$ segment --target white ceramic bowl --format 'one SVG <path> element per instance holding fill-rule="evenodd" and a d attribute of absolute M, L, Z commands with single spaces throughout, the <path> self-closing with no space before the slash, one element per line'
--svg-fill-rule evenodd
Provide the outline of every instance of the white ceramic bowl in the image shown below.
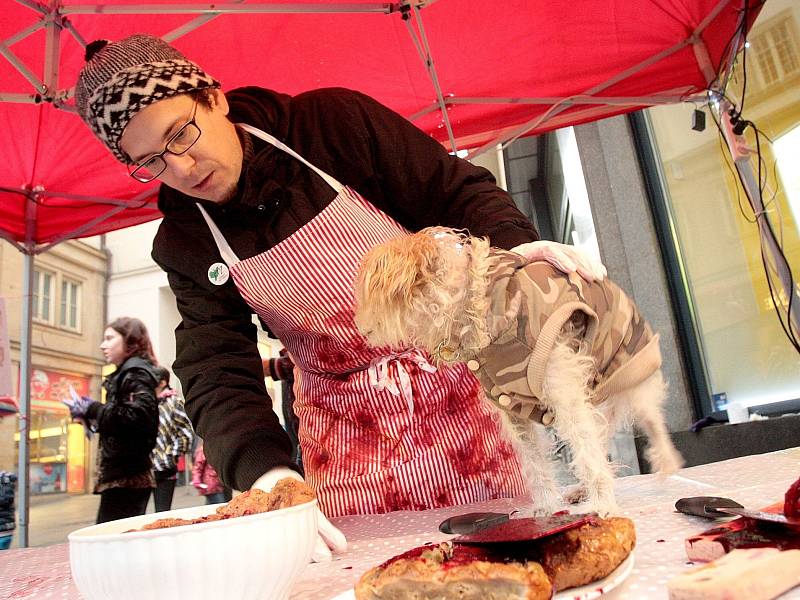
<path fill-rule="evenodd" d="M 82 528 L 69 534 L 70 560 L 73 579 L 86 600 L 207 600 L 234 599 L 282 600 L 287 599 L 292 586 L 311 558 L 317 531 L 316 499 L 304 504 L 269 512 L 186 526 L 129 533 L 122 532 L 140 527 L 159 518 L 176 518 L 191 519 L 213 513 L 218 505 L 201 506 L 133 517 Z"/>

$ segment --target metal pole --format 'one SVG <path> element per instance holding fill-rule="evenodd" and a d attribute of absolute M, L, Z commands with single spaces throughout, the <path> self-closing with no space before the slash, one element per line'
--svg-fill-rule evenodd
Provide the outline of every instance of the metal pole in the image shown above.
<path fill-rule="evenodd" d="M 62 19 L 55 9 L 45 17 L 46 29 L 43 82 L 47 90 L 47 94 L 52 98 L 56 95 L 58 83 L 60 48 L 60 41 L 62 26 Z"/>
<path fill-rule="evenodd" d="M 422 21 L 421 15 L 417 6 L 412 6 L 416 24 L 419 31 L 420 40 L 424 53 L 426 66 L 436 94 L 438 104 L 442 115 L 442 119 L 446 129 L 451 146 L 450 150 L 454 155 L 458 149 L 444 98 L 430 48 Z"/>
<path fill-rule="evenodd" d="M 755 215 L 759 230 L 763 252 L 768 255 L 776 270 L 788 303 L 790 320 L 787 326 L 793 329 L 795 335 L 800 335 L 800 287 L 796 284 L 792 286 L 793 279 L 791 271 L 770 228 L 769 217 L 763 203 L 760 186 L 752 167 L 751 152 L 744 137 L 734 133 L 730 115 L 732 105 L 726 98 L 719 103 L 718 113 L 723 125 L 724 136 L 736 168 L 741 178 L 742 184 Z M 765 261 L 767 271 L 769 261 Z M 766 277 L 771 276 L 766 271 Z"/>
<path fill-rule="evenodd" d="M 19 501 L 18 506 L 18 547 L 23 548 L 29 546 L 28 531 L 30 507 L 29 502 L 29 474 L 30 454 L 29 447 L 31 404 L 30 391 L 31 369 L 31 345 L 34 259 L 33 255 L 34 247 L 32 243 L 36 204 L 27 198 L 26 209 L 26 235 L 27 241 L 24 257 L 22 316 L 21 326 L 19 394 L 20 398 L 19 435 L 18 478 Z"/>
<path fill-rule="evenodd" d="M 792 287 L 793 278 L 788 264 L 782 254 L 776 240 L 769 230 L 768 217 L 764 207 L 760 190 L 753 170 L 752 163 L 749 158 L 740 158 L 735 161 L 736 169 L 740 174 L 757 219 L 758 225 L 762 240 L 767 241 L 765 250 L 772 259 L 788 303 L 791 322 L 786 325 L 793 328 L 796 335 L 800 334 L 800 287 L 796 284 Z"/>
<path fill-rule="evenodd" d="M 214 15 L 225 14 L 291 14 L 314 13 L 375 13 L 390 14 L 398 9 L 397 4 L 392 2 L 355 4 L 341 3 L 322 4 L 311 2 L 290 4 L 270 3 L 256 3 L 245 5 L 239 5 L 230 3 L 180 4 L 139 4 L 113 5 L 99 4 L 62 6 L 59 11 L 61 15 L 84 14 L 122 15 L 129 14 L 210 14 Z"/>
<path fill-rule="evenodd" d="M 20 378 L 19 383 L 20 411 L 18 475 L 19 497 L 18 517 L 19 521 L 19 547 L 28 547 L 29 503 L 30 481 L 29 475 L 30 453 L 30 432 L 31 402 L 30 393 L 32 336 L 34 255 L 36 247 L 34 240 L 37 206 L 33 196 L 38 192 L 29 192 L 32 196 L 26 198 L 26 209 L 25 220 L 26 236 L 24 256 L 23 293 L 20 351 Z"/>

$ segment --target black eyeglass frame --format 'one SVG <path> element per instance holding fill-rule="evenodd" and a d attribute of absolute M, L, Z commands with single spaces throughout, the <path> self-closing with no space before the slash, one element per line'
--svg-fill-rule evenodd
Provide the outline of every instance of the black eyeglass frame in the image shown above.
<path fill-rule="evenodd" d="M 179 128 L 167 141 L 162 151 L 151 155 L 137 163 L 134 169 L 130 171 L 130 164 L 128 167 L 130 176 L 141 183 L 148 183 L 157 178 L 165 171 L 168 166 L 164 157 L 165 154 L 171 154 L 177 156 L 185 154 L 201 137 L 202 131 L 196 122 L 196 117 L 198 100 L 195 100 L 192 112 L 190 119 Z M 179 152 L 174 152 L 168 148 L 189 126 L 193 126 L 197 131 L 197 137 L 186 148 Z M 149 177 L 140 176 L 136 173 L 145 168 L 145 165 L 157 158 L 159 158 L 163 164 L 162 168 L 156 173 Z"/>

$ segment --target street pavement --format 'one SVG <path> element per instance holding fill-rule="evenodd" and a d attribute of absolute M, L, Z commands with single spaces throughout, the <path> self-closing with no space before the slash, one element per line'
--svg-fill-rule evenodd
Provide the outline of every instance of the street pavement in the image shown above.
<path fill-rule="evenodd" d="M 67 535 L 74 530 L 95 524 L 100 495 L 88 494 L 77 495 L 62 493 L 34 496 L 30 497 L 30 507 L 28 537 L 28 546 L 45 546 L 67 542 Z M 176 486 L 172 505 L 173 509 L 197 506 L 205 503 L 205 498 L 197 493 L 192 485 Z M 18 548 L 18 528 L 14 533 L 11 548 Z M 152 494 L 148 506 L 147 513 L 154 513 Z"/>

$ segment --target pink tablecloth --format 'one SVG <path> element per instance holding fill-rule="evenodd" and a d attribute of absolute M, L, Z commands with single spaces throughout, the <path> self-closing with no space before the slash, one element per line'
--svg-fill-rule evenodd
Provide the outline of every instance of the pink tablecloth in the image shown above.
<path fill-rule="evenodd" d="M 635 521 L 638 540 L 633 571 L 624 582 L 605 596 L 610 600 L 662 599 L 667 597 L 666 582 L 688 567 L 683 545 L 684 539 L 710 527 L 711 521 L 674 513 L 674 501 L 681 497 L 701 495 L 729 496 L 747 507 L 761 507 L 781 499 L 785 490 L 800 474 L 800 447 L 789 450 L 747 457 L 685 469 L 661 482 L 653 475 L 626 477 L 617 480 L 617 495 L 624 514 Z M 420 512 L 399 512 L 382 515 L 345 517 L 335 520 L 347 536 L 350 544 L 349 552 L 328 563 L 309 565 L 293 591 L 291 600 L 329 600 L 349 590 L 365 570 L 410 547 L 450 537 L 438 532 L 438 524 L 448 516 L 477 510 L 510 511 L 521 506 L 520 500 L 498 500 L 468 506 Z M 0 552 L 0 598 L 47 598 L 68 600 L 81 598 L 69 575 L 68 545 L 62 545 Z M 800 587 L 784 595 L 782 599 L 800 599 Z"/>

